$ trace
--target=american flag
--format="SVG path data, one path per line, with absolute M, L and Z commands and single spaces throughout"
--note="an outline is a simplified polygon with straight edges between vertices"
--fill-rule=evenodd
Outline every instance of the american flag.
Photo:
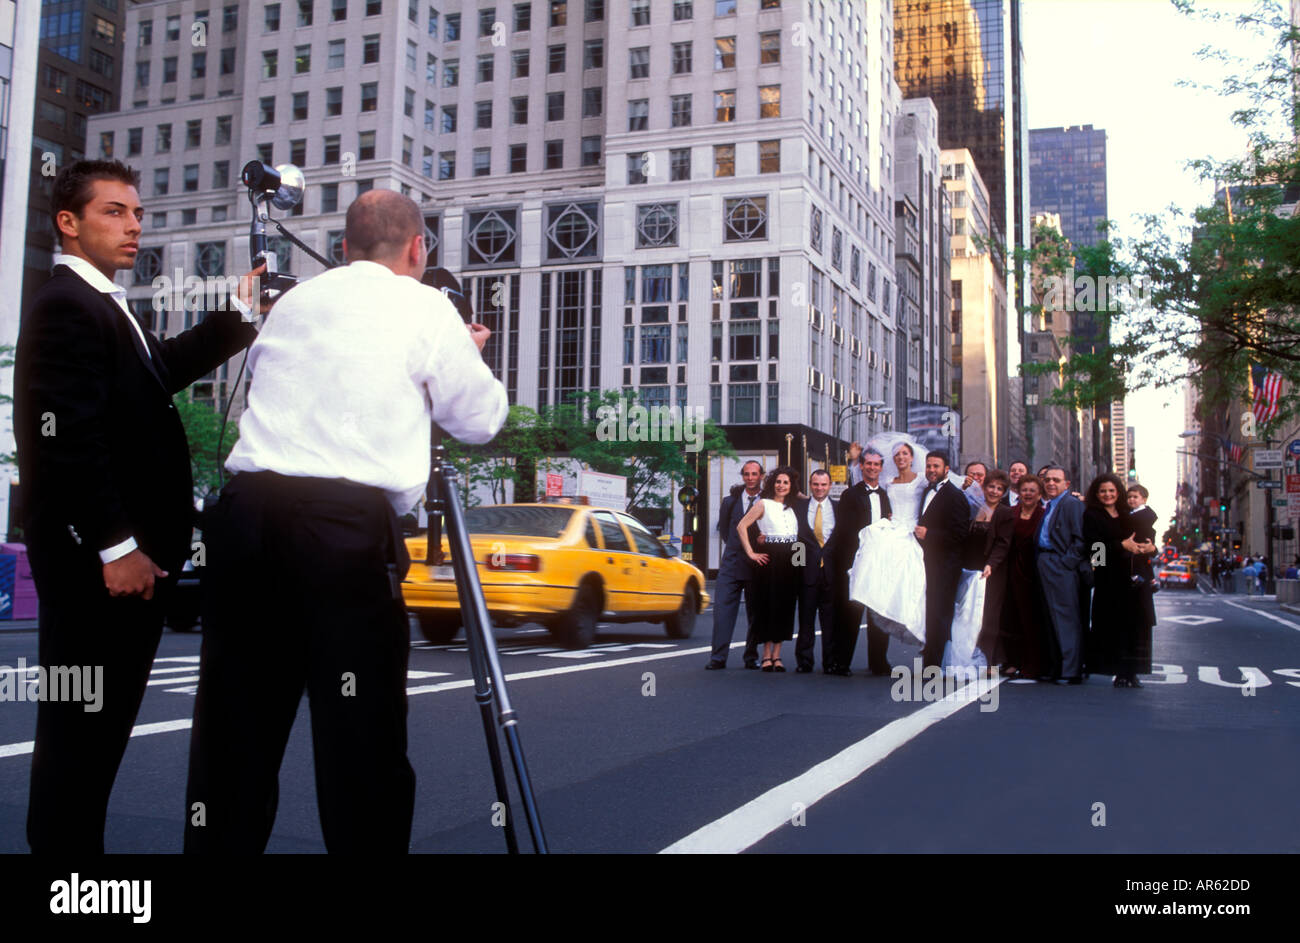
M 1281 374 L 1270 371 L 1260 365 L 1252 364 L 1251 369 L 1254 390 L 1253 409 L 1257 423 L 1265 423 L 1277 417 L 1279 413 L 1279 398 L 1283 379 Z
M 1230 448 L 1229 453 L 1230 457 L 1230 461 L 1236 464 L 1240 464 L 1243 454 L 1243 446 L 1239 443 L 1230 443 Z

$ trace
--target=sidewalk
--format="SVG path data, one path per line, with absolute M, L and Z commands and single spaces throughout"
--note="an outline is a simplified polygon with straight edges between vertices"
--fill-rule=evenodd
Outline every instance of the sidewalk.
M 38 626 L 38 620 L 34 619 L 22 619 L 18 620 L 0 620 L 0 632 L 15 631 L 35 631 Z

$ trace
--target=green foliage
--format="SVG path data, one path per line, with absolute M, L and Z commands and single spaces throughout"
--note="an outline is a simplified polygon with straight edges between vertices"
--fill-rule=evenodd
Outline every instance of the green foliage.
M 14 365 L 15 348 L 11 345 L 0 345 L 0 370 L 11 369 Z M 17 468 L 17 457 L 15 452 L 0 453 L 0 467 Z M 10 395 L 0 392 L 0 405 L 8 405 L 14 401 Z
M 223 417 L 210 406 L 192 399 L 190 389 L 176 395 L 173 401 L 184 427 L 189 449 L 195 496 L 201 497 L 219 490 L 221 483 L 220 470 L 238 437 L 238 423 L 230 422 L 225 424 L 225 436 L 221 436 Z M 217 456 L 217 448 L 219 439 L 221 444 L 221 455 Z

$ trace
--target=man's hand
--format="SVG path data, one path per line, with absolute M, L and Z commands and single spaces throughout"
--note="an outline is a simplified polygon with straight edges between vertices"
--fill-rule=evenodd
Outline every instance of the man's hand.
M 992 569 L 990 565 L 985 565 L 982 571 L 981 578 L 988 579 L 991 575 Z
M 146 554 L 138 548 L 118 559 L 103 565 L 104 582 L 112 597 L 141 595 L 146 600 L 152 599 L 156 577 L 166 577 L 168 573 L 158 568 Z
M 924 540 L 927 532 L 927 528 L 919 525 L 914 529 L 914 534 L 918 540 Z
M 962 486 L 962 490 L 964 490 L 970 486 L 975 480 L 972 476 L 966 475 L 963 482 Z
M 468 327 L 472 339 L 481 353 L 492 332 L 485 325 L 477 323 L 472 323 Z
M 266 265 L 265 260 L 256 268 L 240 277 L 237 289 L 237 296 L 249 309 L 260 308 L 262 304 L 261 299 L 261 278 L 266 272 Z

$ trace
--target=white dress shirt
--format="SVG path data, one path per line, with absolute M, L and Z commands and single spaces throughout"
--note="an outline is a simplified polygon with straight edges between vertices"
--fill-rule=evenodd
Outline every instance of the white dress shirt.
M 947 479 L 940 479 L 936 486 L 931 489 L 927 484 L 927 489 L 923 499 L 920 512 L 918 518 L 925 513 L 929 505 L 936 495 L 938 490 L 947 484 Z
M 878 485 L 874 487 L 864 483 L 864 487 L 867 491 L 869 501 L 871 510 L 871 523 L 874 523 L 882 519 L 881 503 L 880 496 L 884 486 Z
M 489 441 L 504 424 L 508 407 L 506 390 L 486 366 L 463 321 L 444 293 L 372 261 L 358 261 L 328 271 L 294 287 L 276 305 L 248 355 L 252 381 L 237 441 L 225 466 L 230 472 L 273 471 L 286 476 L 340 479 L 384 489 L 398 514 L 407 513 L 424 492 L 429 475 L 431 419 L 456 439 L 477 445 Z
M 823 539 L 828 542 L 835 526 L 835 514 L 829 495 L 820 502 L 814 497 L 810 497 L 807 515 L 807 522 L 809 529 L 815 531 L 815 523 L 817 505 L 822 504 L 822 523 Z

